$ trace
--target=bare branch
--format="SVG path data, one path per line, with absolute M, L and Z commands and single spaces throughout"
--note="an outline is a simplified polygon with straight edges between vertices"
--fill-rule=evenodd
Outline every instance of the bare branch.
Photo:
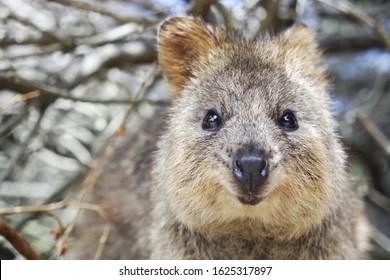
M 38 260 L 42 259 L 40 257 L 30 246 L 17 232 L 15 229 L 14 229 L 9 225 L 3 221 L 0 220 L 0 235 L 4 236 L 7 241 L 23 256 L 27 259 L 30 260 Z
M 130 22 L 145 25 L 145 26 L 152 25 L 157 23 L 157 21 L 151 21 L 141 17 L 142 18 L 127 17 L 113 13 L 104 9 L 96 7 L 86 3 L 69 0 L 48 0 L 59 4 L 77 9 L 82 10 L 98 13 L 102 15 L 110 17 L 120 22 L 126 23 Z
M 107 154 L 108 148 L 111 147 L 115 139 L 120 136 L 120 133 L 117 133 L 117 131 L 124 131 L 125 124 L 130 115 L 136 107 L 137 102 L 141 99 L 146 89 L 149 82 L 156 77 L 157 69 L 157 63 L 154 63 L 150 72 L 144 80 L 139 89 L 135 95 L 133 99 L 134 103 L 131 103 L 122 120 L 122 121 L 116 132 L 111 135 L 108 139 L 98 156 L 93 167 L 88 173 L 81 186 L 79 190 L 81 194 L 79 201 L 78 199 L 79 210 L 82 209 L 85 200 L 95 185 L 96 179 L 96 175 L 100 170 L 103 164 L 103 162 Z M 73 230 L 80 212 L 78 211 L 71 223 L 67 227 L 63 236 L 62 236 L 60 241 L 57 245 L 57 252 L 51 257 L 55 257 L 61 254 L 64 245 L 69 235 Z M 107 240 L 108 236 L 109 229 L 107 225 L 100 240 L 102 241 Z M 102 248 L 99 247 L 95 257 L 100 257 L 101 252 Z M 102 215 L 106 215 L 103 212 Z
M 105 32 L 98 34 L 85 37 L 77 38 L 76 41 L 78 45 L 92 45 L 97 46 L 115 42 L 119 41 L 124 39 L 136 31 L 137 27 L 135 24 L 131 23 L 126 23 L 119 26 L 112 28 L 109 30 Z
M 9 161 L 8 166 L 2 174 L 0 174 L 0 184 L 11 175 L 14 170 L 18 165 L 28 145 L 32 139 L 38 131 L 45 111 L 38 111 L 39 116 L 35 123 L 33 127 L 27 135 L 25 139 L 19 144 L 17 152 L 13 155 L 12 159 Z
M 22 24 L 30 27 L 37 31 L 43 35 L 43 37 L 47 38 L 52 41 L 61 41 L 61 39 L 59 38 L 54 34 L 53 33 L 42 30 L 35 24 L 32 22 L 27 18 L 23 18 L 18 16 L 13 13 L 9 13 L 11 14 L 8 14 L 7 19 L 11 19 L 19 22 L 22 23 Z
M 374 187 L 370 187 L 368 193 L 368 198 L 383 209 L 390 215 L 390 200 L 384 195 L 378 191 Z
M 365 34 L 358 34 L 360 35 L 345 37 L 347 36 L 341 36 L 337 34 L 331 34 L 333 35 L 319 40 L 319 44 L 325 53 L 330 54 L 328 53 L 357 52 L 367 50 L 371 48 L 382 48 L 384 47 L 381 40 L 380 40 L 375 36 L 368 36 Z
M 35 30 L 45 36 L 41 36 L 38 38 L 29 38 L 23 41 L 17 40 L 16 39 L 2 38 L 2 40 L 0 40 L 0 47 L 6 47 L 11 45 L 24 44 L 46 45 L 51 44 L 51 43 L 61 41 L 58 37 L 51 33 L 46 31 L 41 30 L 38 26 L 33 23 L 27 18 L 23 18 L 18 16 L 13 13 L 9 12 L 6 16 L 4 20 L 6 21 L 9 20 L 13 20 L 18 22 Z M 3 5 L 5 5 L 4 2 Z
M 104 249 L 106 243 L 108 239 L 111 227 L 111 223 L 108 218 L 105 211 L 98 205 L 94 204 L 82 203 L 81 202 L 79 206 L 81 209 L 93 211 L 99 214 L 99 215 L 105 222 L 105 226 L 104 226 L 102 234 L 99 240 L 98 248 L 97 248 L 94 259 L 96 260 L 100 259 Z
M 260 34 L 267 30 L 272 24 L 272 23 L 277 16 L 277 13 L 279 9 L 280 4 L 280 0 L 276 0 L 274 1 L 270 1 L 268 2 L 269 8 L 268 6 L 267 14 L 266 18 L 261 22 L 259 27 L 257 31 L 253 34 L 252 38 L 254 39 L 258 37 L 259 35 Z
M 213 5 L 222 16 L 223 17 L 226 30 L 232 30 L 233 28 L 233 22 L 232 17 L 229 11 L 218 1 L 216 1 Z
M 375 229 L 373 231 L 373 237 L 376 242 L 383 248 L 387 251 L 390 252 L 390 239 L 384 234 L 379 230 Z
M 26 102 L 25 104 L 17 116 L 13 117 L 10 118 L 2 123 L 0 127 L 0 136 L 4 136 L 8 134 L 15 127 L 28 115 L 29 106 Z
M 333 7 L 338 10 L 350 16 L 359 22 L 368 26 L 371 28 L 381 41 L 385 47 L 390 49 L 390 40 L 389 36 L 379 23 L 362 11 L 357 8 L 349 2 L 345 0 L 315 0 Z
M 380 131 L 378 127 L 366 117 L 363 113 L 359 112 L 357 112 L 356 118 L 361 126 L 365 129 L 368 134 L 376 141 L 388 157 L 390 157 L 390 140 L 384 135 L 382 131 Z
M 0 104 L 0 112 L 13 105 L 19 102 L 24 101 L 35 98 L 40 96 L 40 92 L 36 90 L 31 92 L 21 95 L 23 94 L 19 94 L 14 97 L 6 103 L 4 104 Z
M 46 96 L 57 99 L 58 98 L 65 99 L 77 102 L 83 102 L 103 104 L 131 104 L 135 102 L 134 100 L 128 98 L 124 99 L 118 99 L 100 100 L 88 98 L 76 97 L 71 95 L 70 92 L 65 89 L 46 85 L 40 84 L 18 77 L 14 74 L 9 73 L 7 74 L 0 74 L 0 89 L 7 89 L 12 90 L 16 92 L 40 92 L 42 97 Z M 146 102 L 152 104 L 158 105 L 162 104 L 166 104 L 167 100 L 151 100 L 145 99 L 140 102 Z
M 208 13 L 212 4 L 213 4 L 217 1 L 215 0 L 194 0 L 190 2 L 192 3 L 188 11 L 188 14 L 196 16 L 199 16 L 206 20 L 207 18 Z
M 111 223 L 106 223 L 104 227 L 103 232 L 99 240 L 99 242 L 97 250 L 95 254 L 94 259 L 97 260 L 101 259 L 102 254 L 104 250 L 104 248 L 107 242 L 111 228 Z

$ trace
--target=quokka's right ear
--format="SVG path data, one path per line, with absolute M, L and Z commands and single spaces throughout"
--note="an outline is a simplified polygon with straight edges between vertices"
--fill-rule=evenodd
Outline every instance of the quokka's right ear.
M 163 22 L 159 28 L 158 37 L 158 58 L 164 74 L 170 85 L 173 96 L 178 96 L 197 64 L 207 57 L 211 49 L 215 47 L 216 43 L 216 38 L 210 29 L 199 19 L 187 17 L 172 17 Z

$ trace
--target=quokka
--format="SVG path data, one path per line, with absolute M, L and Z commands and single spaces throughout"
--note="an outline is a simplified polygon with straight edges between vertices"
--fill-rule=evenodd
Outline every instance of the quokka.
M 316 45 L 313 32 L 302 25 L 295 26 L 276 36 L 266 36 L 253 42 L 214 26 L 207 25 L 199 19 L 187 17 L 172 17 L 161 24 L 158 34 L 158 55 L 161 68 L 170 88 L 172 103 L 145 121 L 142 132 L 122 139 L 100 176 L 92 200 L 104 208 L 114 224 L 103 255 L 103 259 L 358 259 L 366 257 L 369 229 L 363 210 L 363 202 L 349 183 L 346 171 L 346 157 L 336 131 L 337 127 L 328 108 L 329 99 L 327 75 L 321 64 L 321 54 Z M 101 235 L 101 225 L 96 218 L 85 218 L 80 226 L 74 251 L 77 258 L 91 258 L 98 242 L 92 237 Z

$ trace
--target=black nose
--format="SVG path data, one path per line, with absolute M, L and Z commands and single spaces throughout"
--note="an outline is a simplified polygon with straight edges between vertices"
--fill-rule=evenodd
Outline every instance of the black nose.
M 233 161 L 233 174 L 237 181 L 241 183 L 244 188 L 244 192 L 248 192 L 257 193 L 260 186 L 265 181 L 268 176 L 269 167 L 269 163 L 266 157 L 260 152 L 254 149 L 245 149 L 237 152 L 236 156 Z

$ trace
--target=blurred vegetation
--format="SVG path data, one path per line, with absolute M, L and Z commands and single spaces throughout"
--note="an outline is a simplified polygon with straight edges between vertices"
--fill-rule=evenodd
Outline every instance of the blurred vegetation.
M 303 23 L 317 31 L 319 44 L 324 52 L 324 62 L 328 67 L 333 86 L 331 107 L 340 124 L 340 132 L 349 152 L 351 176 L 367 201 L 367 212 L 375 228 L 373 258 L 390 258 L 390 125 L 390 2 L 385 0 L 246 0 L 242 1 L 212 0 L 187 1 L 173 0 L 82 0 L 0 0 L 0 236 L 0 259 L 25 258 L 65 258 L 80 208 L 94 212 L 105 218 L 98 206 L 84 203 L 84 199 L 93 186 L 96 172 L 114 138 L 123 135 L 125 123 L 134 114 L 146 115 L 157 106 L 167 103 L 168 95 L 165 83 L 156 65 L 155 35 L 159 22 L 173 14 L 187 14 L 201 17 L 209 22 L 222 25 L 227 29 L 237 29 L 251 40 L 265 32 L 276 33 L 295 23 Z

